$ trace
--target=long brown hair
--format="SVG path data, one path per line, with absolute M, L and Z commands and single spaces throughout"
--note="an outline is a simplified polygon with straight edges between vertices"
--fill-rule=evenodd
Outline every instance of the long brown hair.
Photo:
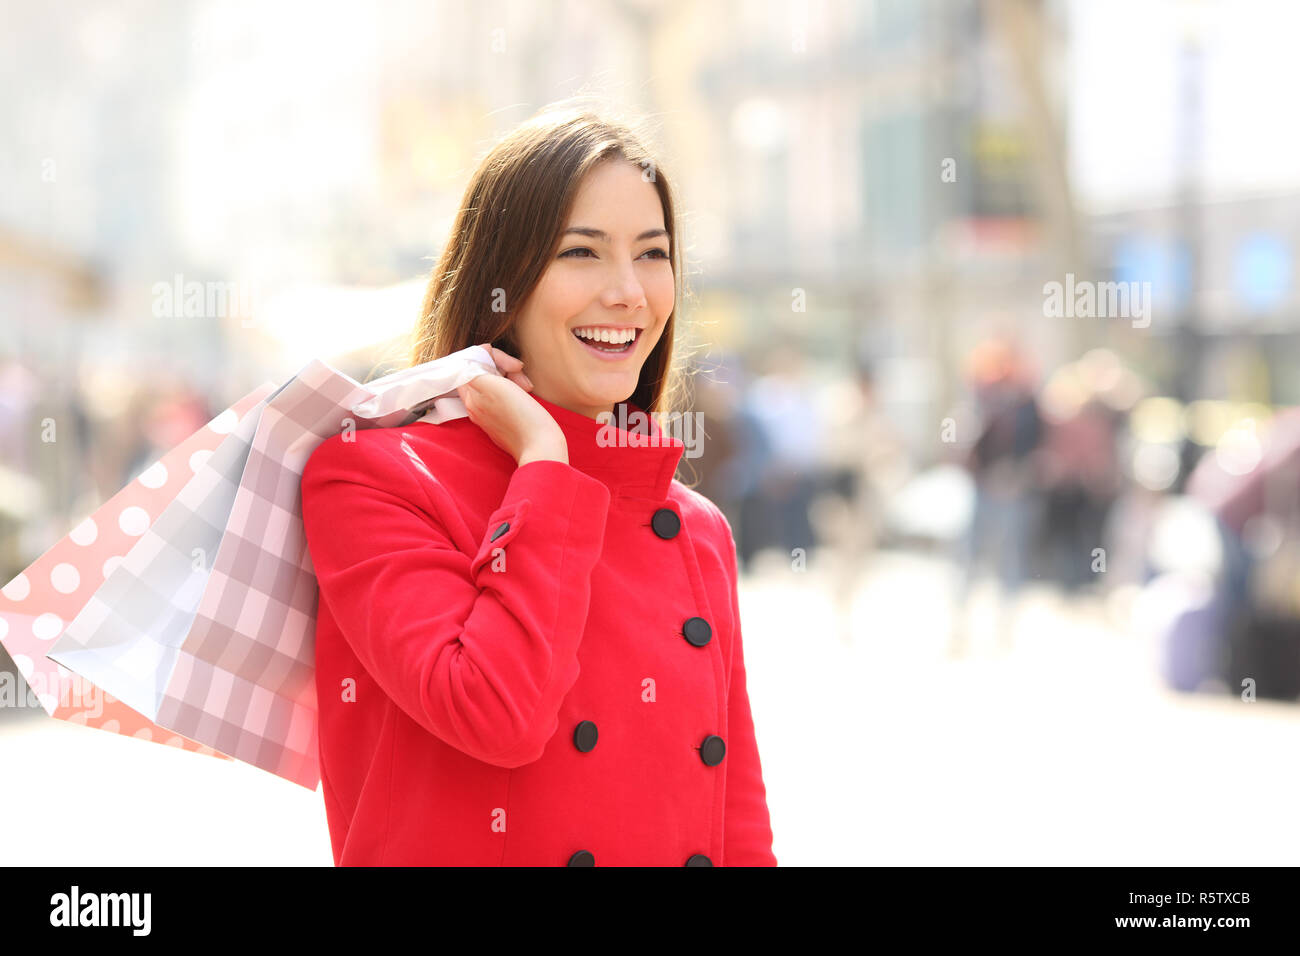
M 674 306 L 658 343 L 645 362 L 630 400 L 650 413 L 678 410 L 685 402 L 686 381 L 674 354 L 676 320 L 685 290 L 674 193 L 664 167 L 634 123 L 611 117 L 609 109 L 599 111 L 570 99 L 544 108 L 501 139 L 481 161 L 471 180 L 441 256 L 431 272 L 412 346 L 410 365 L 417 365 L 487 341 L 515 356 L 520 356 L 514 328 L 520 309 L 535 288 L 561 241 L 562 232 L 583 178 L 596 164 L 619 159 L 640 167 L 660 196 L 675 282 Z

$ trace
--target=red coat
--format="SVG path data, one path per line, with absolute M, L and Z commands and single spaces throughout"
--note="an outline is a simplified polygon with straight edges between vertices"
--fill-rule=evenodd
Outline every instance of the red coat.
M 685 446 L 650 423 L 655 440 L 620 430 L 621 443 L 603 448 L 604 425 L 535 396 L 566 432 L 570 464 L 537 460 L 521 467 L 468 418 L 335 435 L 316 448 L 303 472 L 301 512 L 320 591 L 316 640 L 321 776 L 336 865 L 777 865 L 746 687 L 737 590 L 736 550 L 730 527 L 715 504 L 672 478 Z

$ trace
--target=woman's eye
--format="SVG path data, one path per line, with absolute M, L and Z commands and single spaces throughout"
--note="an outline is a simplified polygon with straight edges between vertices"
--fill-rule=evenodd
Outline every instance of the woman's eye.
M 559 257 L 566 257 L 581 258 L 589 256 L 577 254 L 586 253 L 594 258 L 594 253 L 589 248 L 583 247 L 577 247 L 561 253 Z M 657 247 L 646 251 L 642 256 L 650 256 L 656 258 L 668 259 L 670 255 L 664 250 Z

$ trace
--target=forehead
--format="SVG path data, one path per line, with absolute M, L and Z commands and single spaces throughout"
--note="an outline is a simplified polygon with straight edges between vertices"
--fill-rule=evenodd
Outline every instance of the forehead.
M 603 162 L 587 173 L 579 187 L 567 225 L 603 228 L 605 224 L 630 223 L 629 227 L 638 230 L 664 226 L 662 204 L 654 184 L 644 175 L 641 167 L 621 159 Z

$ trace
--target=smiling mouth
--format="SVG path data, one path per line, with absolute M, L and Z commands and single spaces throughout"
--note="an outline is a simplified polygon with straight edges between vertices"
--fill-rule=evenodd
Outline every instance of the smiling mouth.
M 638 343 L 643 330 L 637 329 L 633 338 L 626 342 L 616 345 L 610 343 L 597 341 L 577 335 L 576 331 L 571 334 L 582 344 L 593 351 L 610 356 L 628 353 L 633 350 Z

